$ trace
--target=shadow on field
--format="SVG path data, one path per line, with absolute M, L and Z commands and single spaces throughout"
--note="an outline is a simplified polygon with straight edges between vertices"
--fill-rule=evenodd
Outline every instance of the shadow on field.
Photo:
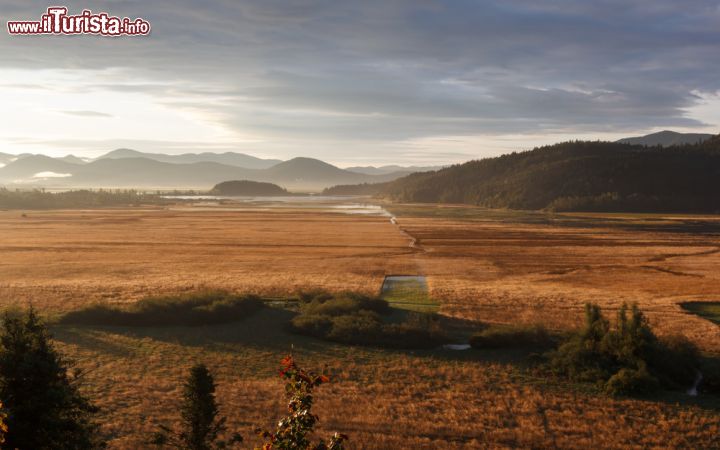
M 359 352 L 368 354 L 399 355 L 427 358 L 434 358 L 444 361 L 475 361 L 521 363 L 530 353 L 522 350 L 448 350 L 441 347 L 430 349 L 399 349 L 345 344 L 327 341 L 317 338 L 293 333 L 288 330 L 288 324 L 297 313 L 286 309 L 267 307 L 247 318 L 236 322 L 222 324 L 195 326 L 167 326 L 145 327 L 77 325 L 54 325 L 52 331 L 56 340 L 83 349 L 122 358 L 133 358 L 145 352 L 140 349 L 153 341 L 186 347 L 201 348 L 218 352 L 235 352 L 242 348 L 277 353 L 286 353 L 292 350 L 329 356 L 327 358 L 351 357 Z M 486 326 L 475 321 L 440 316 L 441 327 L 448 333 L 448 343 L 467 343 L 470 336 Z M 400 316 L 408 311 L 399 311 Z
M 428 364 L 441 366 L 457 363 L 498 363 L 507 365 L 517 383 L 540 386 L 544 389 L 563 391 L 584 392 L 593 395 L 606 395 L 587 384 L 570 382 L 562 379 L 536 373 L 533 369 L 539 350 L 530 348 L 512 348 L 453 350 L 440 348 L 418 350 L 394 349 L 343 344 L 291 333 L 287 328 L 288 323 L 296 313 L 285 309 L 270 307 L 263 309 L 246 319 L 231 323 L 201 326 L 143 327 L 55 325 L 52 330 L 56 340 L 83 350 L 127 361 L 139 361 L 157 352 L 169 351 L 183 354 L 214 353 L 216 358 L 243 353 L 258 361 L 262 373 L 273 373 L 274 357 L 293 352 L 315 361 L 339 361 L 353 364 L 350 379 L 365 380 L 368 374 L 359 368 L 372 361 L 396 361 L 400 358 L 418 358 Z M 650 397 L 642 397 L 643 400 L 665 404 L 679 404 L 698 407 L 713 412 L 720 412 L 720 396 L 703 392 L 695 398 L 682 392 L 662 391 Z M 479 322 L 441 316 L 441 325 L 449 333 L 451 343 L 465 343 L 471 334 L 487 327 Z M 713 362 L 720 367 L 720 360 L 714 357 Z M 188 351 L 173 346 L 185 347 Z

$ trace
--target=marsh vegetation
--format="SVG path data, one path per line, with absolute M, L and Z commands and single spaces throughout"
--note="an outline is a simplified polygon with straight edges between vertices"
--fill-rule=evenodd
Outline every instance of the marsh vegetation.
M 333 381 L 316 401 L 320 437 L 339 431 L 349 433 L 351 448 L 575 447 L 579 445 L 704 448 L 720 437 L 720 403 L 710 387 L 718 385 L 712 369 L 720 343 L 720 326 L 677 306 L 687 299 L 712 298 L 720 281 L 720 243 L 713 231 L 719 220 L 709 216 L 631 215 L 558 215 L 486 210 L 478 208 L 392 205 L 399 226 L 380 216 L 339 214 L 298 206 L 265 210 L 221 206 L 205 208 L 182 204 L 167 209 L 31 211 L 24 218 L 15 211 L 0 212 L 4 257 L 0 270 L 0 301 L 3 307 L 33 305 L 51 318 L 97 304 L 129 312 L 134 303 L 152 297 L 182 297 L 209 290 L 223 290 L 238 295 L 253 294 L 269 301 L 244 319 L 201 326 L 152 326 L 52 324 L 57 348 L 88 372 L 82 390 L 100 409 L 98 417 L 111 448 L 141 448 L 159 425 L 180 426 L 176 403 L 190 367 L 202 361 L 215 376 L 220 414 L 227 418 L 227 428 L 243 434 L 247 448 L 261 443 L 253 428 L 273 429 L 284 411 L 275 362 L 291 350 L 309 367 L 326 367 Z M 391 314 L 378 314 L 384 325 L 405 320 L 401 299 L 381 295 L 383 279 L 394 274 L 423 274 L 428 281 L 427 295 L 451 343 L 466 343 L 474 332 L 543 324 L 554 341 L 583 329 L 583 304 L 597 302 L 613 327 L 622 302 L 637 302 L 659 340 L 681 333 L 699 348 L 703 378 L 697 398 L 683 393 L 690 386 L 658 390 L 649 397 L 609 397 L 601 386 L 546 371 L 535 373 L 532 355 L 546 351 L 520 346 L 457 352 L 432 347 L 406 349 L 346 343 L 293 332 L 287 326 L 300 312 L 299 291 L 324 290 L 336 298 L 346 293 L 387 300 Z M 397 226 L 418 240 L 423 249 L 412 248 Z

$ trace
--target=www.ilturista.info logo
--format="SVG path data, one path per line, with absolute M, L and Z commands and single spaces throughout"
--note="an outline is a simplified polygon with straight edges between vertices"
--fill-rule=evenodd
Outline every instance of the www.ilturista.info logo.
M 47 13 L 42 15 L 39 21 L 7 21 L 8 34 L 15 35 L 57 35 L 90 34 L 104 36 L 136 36 L 149 35 L 151 28 L 150 23 L 142 18 L 131 19 L 112 16 L 105 12 L 95 13 L 89 10 L 84 10 L 78 15 L 68 15 L 68 8 L 63 6 L 55 6 L 47 8 Z

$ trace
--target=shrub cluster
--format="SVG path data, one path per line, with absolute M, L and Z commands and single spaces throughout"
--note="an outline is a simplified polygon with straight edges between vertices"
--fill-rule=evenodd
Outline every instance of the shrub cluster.
M 300 295 L 300 313 L 291 320 L 290 328 L 294 332 L 342 343 L 397 348 L 427 348 L 435 346 L 444 340 L 436 315 L 419 313 L 409 313 L 404 322 L 388 323 L 385 319 L 392 311 L 387 302 L 383 300 L 350 293 L 335 296 L 321 292 Z
M 160 297 L 146 298 L 126 307 L 111 306 L 98 304 L 67 313 L 59 321 L 64 324 L 81 325 L 116 326 L 195 326 L 225 323 L 241 320 L 250 316 L 263 307 L 263 302 L 259 297 L 252 295 L 237 295 L 224 291 L 209 291 L 172 297 Z
M 549 367 L 555 374 L 566 376 L 573 380 L 596 383 L 604 388 L 609 394 L 647 394 L 661 387 L 672 388 L 686 388 L 694 382 L 699 367 L 699 355 L 694 345 L 685 338 L 679 336 L 661 340 L 655 336 L 642 312 L 634 304 L 630 309 L 628 318 L 628 307 L 624 304 L 618 314 L 617 325 L 613 329 L 597 305 L 589 304 L 586 307 L 586 325 L 580 332 L 570 338 L 557 349 L 549 353 Z
M 471 337 L 469 343 L 473 348 L 482 349 L 513 348 L 523 347 L 538 348 L 544 348 L 552 346 L 553 341 L 548 331 L 541 325 L 520 325 L 518 326 L 494 326 L 481 331 Z

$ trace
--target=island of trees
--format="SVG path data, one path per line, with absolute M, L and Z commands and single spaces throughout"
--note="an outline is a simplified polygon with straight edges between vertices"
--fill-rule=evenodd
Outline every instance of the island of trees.
M 229 196 L 286 196 L 293 195 L 285 189 L 277 185 L 272 183 L 251 181 L 247 180 L 234 180 L 220 183 L 214 186 L 210 193 L 214 195 Z

